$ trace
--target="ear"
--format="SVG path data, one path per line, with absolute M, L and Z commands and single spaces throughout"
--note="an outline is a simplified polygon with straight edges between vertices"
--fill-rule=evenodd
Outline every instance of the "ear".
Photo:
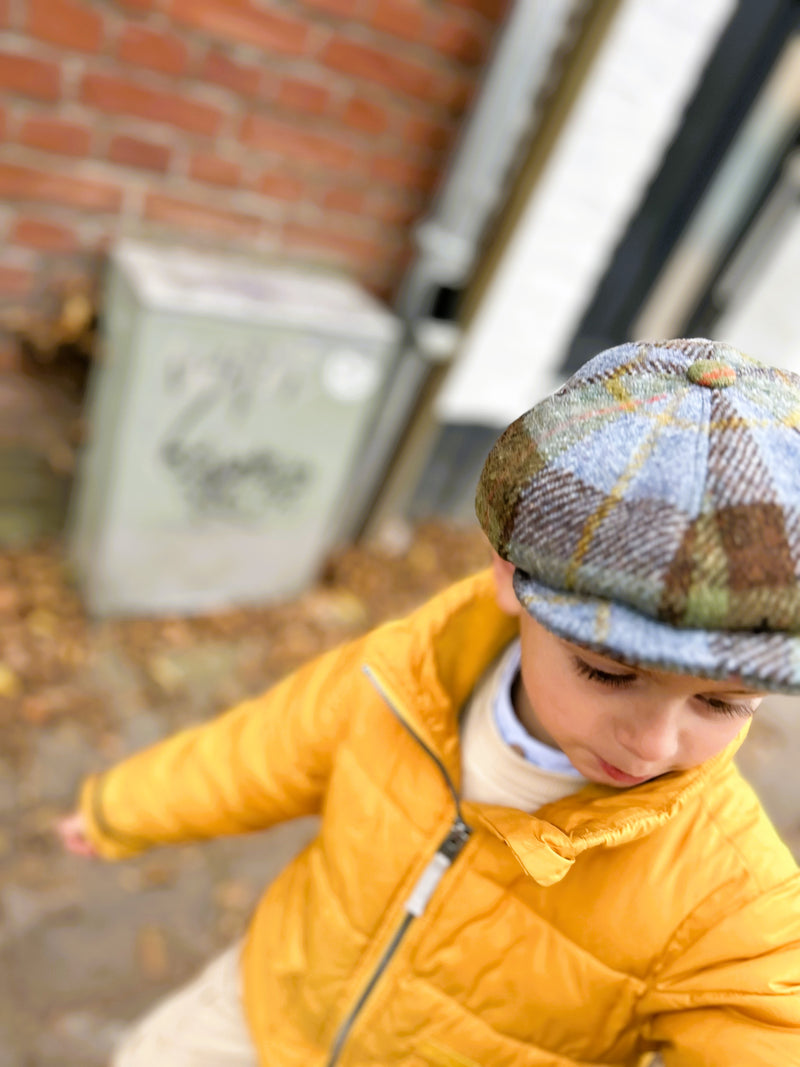
M 515 569 L 515 565 L 501 558 L 496 551 L 492 550 L 492 566 L 497 603 L 501 610 L 510 616 L 517 616 L 521 614 L 522 608 L 513 588 L 513 577 Z

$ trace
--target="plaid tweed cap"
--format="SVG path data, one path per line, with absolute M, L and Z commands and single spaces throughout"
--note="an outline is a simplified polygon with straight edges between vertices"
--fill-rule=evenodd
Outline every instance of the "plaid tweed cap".
M 479 482 L 475 511 L 497 553 L 515 564 L 514 590 L 527 611 L 553 633 L 626 662 L 703 677 L 733 679 L 759 690 L 800 691 L 800 376 L 759 363 L 727 345 L 703 339 L 625 344 L 605 351 L 587 363 L 556 392 L 513 423 L 492 448 Z

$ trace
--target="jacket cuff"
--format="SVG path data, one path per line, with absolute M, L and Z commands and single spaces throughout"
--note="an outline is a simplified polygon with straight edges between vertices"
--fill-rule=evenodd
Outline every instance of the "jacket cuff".
M 107 817 L 104 801 L 104 790 L 106 779 L 104 775 L 93 775 L 85 781 L 81 791 L 79 809 L 85 820 L 87 837 L 100 856 L 109 860 L 123 859 L 137 854 L 147 848 L 149 843 L 116 829 Z

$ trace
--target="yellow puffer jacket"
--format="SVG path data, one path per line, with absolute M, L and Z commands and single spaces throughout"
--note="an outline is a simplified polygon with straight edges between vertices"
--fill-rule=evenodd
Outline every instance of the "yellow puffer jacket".
M 390 624 L 306 667 L 266 694 L 201 727 L 179 734 L 87 783 L 82 802 L 101 853 L 118 859 L 150 846 L 252 830 L 307 813 L 322 813 L 320 834 L 267 890 L 255 913 L 244 951 L 245 1006 L 264 1067 L 431 1067 L 569 1067 L 592 1064 L 632 1065 L 647 1051 L 660 1048 L 667 1067 L 800 1066 L 800 882 L 795 863 L 731 762 L 734 746 L 699 768 L 623 791 L 592 785 L 531 815 L 513 809 L 459 802 L 458 714 L 482 671 L 514 634 L 514 623 L 495 607 L 490 576 L 484 573 L 449 589 L 405 621 Z

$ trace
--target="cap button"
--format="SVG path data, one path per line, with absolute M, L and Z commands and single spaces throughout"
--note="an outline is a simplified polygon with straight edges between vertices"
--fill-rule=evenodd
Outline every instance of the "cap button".
M 737 377 L 735 369 L 721 360 L 705 359 L 699 359 L 689 366 L 687 373 L 689 380 L 695 384 L 709 388 L 724 388 L 735 383 Z

